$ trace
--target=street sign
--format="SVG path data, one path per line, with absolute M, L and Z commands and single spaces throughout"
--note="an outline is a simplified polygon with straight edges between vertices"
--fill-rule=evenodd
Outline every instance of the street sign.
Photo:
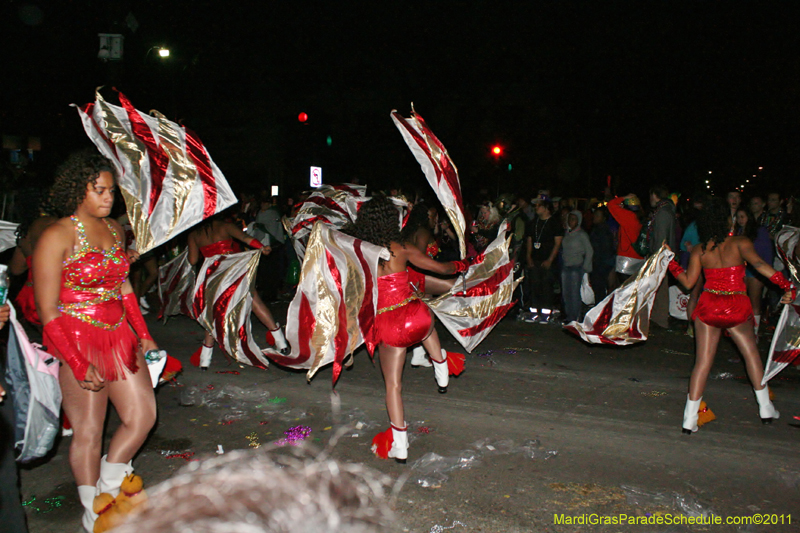
M 310 169 L 310 186 L 316 188 L 320 187 L 322 184 L 322 167 L 316 167 L 312 166 Z

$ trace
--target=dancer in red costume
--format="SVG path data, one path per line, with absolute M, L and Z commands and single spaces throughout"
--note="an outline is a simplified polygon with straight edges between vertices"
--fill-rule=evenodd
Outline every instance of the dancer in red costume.
M 270 246 L 264 246 L 257 240 L 249 236 L 234 224 L 223 220 L 218 216 L 206 220 L 190 233 L 188 239 L 188 257 L 190 264 L 195 265 L 203 258 L 240 252 L 241 250 L 238 241 L 260 250 L 263 255 L 268 255 L 271 251 Z M 252 289 L 251 293 L 253 300 L 253 311 L 259 319 L 269 330 L 268 341 L 271 336 L 277 349 L 284 355 L 288 355 L 291 351 L 279 324 L 274 319 L 270 311 L 256 291 Z M 206 332 L 202 347 L 199 352 L 199 359 L 198 363 L 202 370 L 207 370 L 210 364 L 213 352 L 214 338 L 210 332 Z
M 151 380 L 144 357 L 146 351 L 158 349 L 147 328 L 128 279 L 129 263 L 123 246 L 121 227 L 109 217 L 113 203 L 115 187 L 114 170 L 109 161 L 97 154 L 82 152 L 72 156 L 59 168 L 53 190 L 54 207 L 65 216 L 47 228 L 38 241 L 33 257 L 34 286 L 36 305 L 44 327 L 44 343 L 62 362 L 59 379 L 63 396 L 62 407 L 73 424 L 74 434 L 70 447 L 70 463 L 84 508 L 83 527 L 91 533 L 96 516 L 93 511 L 94 496 L 101 492 L 116 496 L 124 477 L 132 472 L 131 460 L 144 442 L 156 420 L 156 405 Z M 109 399 L 115 408 L 122 422 L 111 440 L 107 455 L 101 458 L 104 424 Z
M 426 255 L 416 247 L 402 244 L 398 210 L 391 201 L 384 197 L 376 197 L 360 206 L 356 222 L 342 231 L 354 237 L 389 249 L 392 258 L 380 262 L 378 268 L 378 288 L 377 315 L 375 321 L 375 340 L 379 348 L 379 356 L 386 389 L 386 403 L 392 427 L 372 441 L 379 456 L 395 458 L 398 462 L 406 463 L 408 449 L 407 430 L 401 393 L 402 389 L 402 376 L 406 355 L 406 348 L 422 341 L 433 362 L 436 381 L 441 394 L 447 391 L 450 373 L 457 374 L 463 367 L 463 355 L 446 352 L 441 346 L 430 311 L 410 284 L 407 268 L 410 264 L 422 270 L 441 275 L 450 275 L 465 271 L 468 266 L 463 262 L 439 263 Z
M 434 260 L 440 251 L 434 232 L 438 222 L 438 214 L 435 208 L 429 207 L 423 203 L 417 203 L 412 209 L 406 223 L 401 232 L 404 244 L 414 246 Z M 409 265 L 407 269 L 411 285 L 421 293 L 436 295 L 447 293 L 453 285 L 453 279 L 444 279 L 428 275 L 413 266 Z M 430 367 L 433 366 L 422 345 L 417 345 L 411 350 L 412 356 L 410 363 L 412 367 Z
M 26 282 L 16 297 L 15 301 L 20 311 L 28 322 L 36 326 L 42 326 L 36 310 L 33 287 L 33 271 L 31 267 L 32 258 L 36 243 L 46 228 L 56 221 L 56 217 L 48 215 L 41 215 L 26 224 L 22 222 L 17 230 L 17 245 L 9 265 L 10 273 L 18 276 L 27 271 L 28 275 Z
M 698 413 L 708 375 L 710 371 L 722 330 L 727 329 L 745 360 L 748 375 L 753 386 L 762 422 L 766 424 L 779 417 L 779 413 L 770 402 L 768 387 L 761 387 L 763 371 L 752 324 L 753 312 L 745 287 L 745 262 L 786 292 L 781 302 L 788 303 L 794 300 L 794 290 L 791 284 L 781 273 L 777 272 L 756 253 L 751 240 L 745 236 L 729 236 L 730 226 L 730 210 L 721 204 L 716 203 L 704 208 L 698 220 L 698 231 L 701 244 L 692 249 L 688 271 L 684 271 L 675 260 L 670 263 L 669 270 L 683 286 L 690 289 L 696 284 L 702 270 L 706 280 L 703 291 L 692 316 L 695 328 L 696 348 L 696 363 L 691 375 L 683 422 L 683 432 L 689 434 L 698 430 Z

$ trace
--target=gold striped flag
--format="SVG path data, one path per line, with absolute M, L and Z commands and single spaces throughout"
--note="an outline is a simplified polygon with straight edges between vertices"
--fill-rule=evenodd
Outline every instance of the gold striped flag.
M 412 103 L 412 113 L 410 118 L 404 118 L 394 109 L 390 115 L 412 153 L 420 165 L 423 172 L 445 210 L 459 241 L 460 255 L 462 259 L 466 257 L 466 225 L 464 213 L 464 208 L 458 172 L 445 147 L 433 133 L 422 118 L 414 111 Z
M 111 160 L 117 170 L 118 182 L 136 238 L 138 253 L 144 253 L 174 237 L 194 225 L 234 204 L 237 200 L 223 175 L 196 134 L 183 126 L 169 120 L 155 110 L 149 115 L 137 110 L 122 93 L 118 93 L 122 107 L 107 103 L 97 90 L 95 102 L 77 108 L 86 133 L 102 154 Z
M 315 221 L 303 259 L 299 284 L 288 311 L 286 335 L 292 349 L 291 355 L 283 356 L 270 350 L 265 352 L 275 363 L 292 368 L 308 369 L 307 376 L 309 381 L 322 366 L 333 363 L 333 383 L 339 378 L 345 357 L 365 342 L 371 355 L 374 351 L 373 329 L 377 300 L 377 271 L 379 259 L 390 259 L 388 249 L 353 238 L 337 231 L 322 221 Z

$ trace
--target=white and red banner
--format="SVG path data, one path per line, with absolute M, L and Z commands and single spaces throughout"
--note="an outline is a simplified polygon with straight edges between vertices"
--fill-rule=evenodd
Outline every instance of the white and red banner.
M 206 258 L 197 276 L 193 291 L 192 314 L 205 330 L 211 332 L 219 346 L 228 354 L 239 362 L 261 368 L 268 367 L 268 361 L 261 349 L 253 340 L 251 326 L 252 297 L 251 293 L 261 252 L 259 249 L 239 253 L 224 255 L 218 255 Z
M 510 238 L 506 240 L 507 224 L 504 220 L 500 225 L 501 229 L 495 239 L 463 275 L 459 277 L 451 290 L 447 293 L 426 302 L 441 322 L 468 352 L 472 351 L 488 334 L 513 306 L 513 292 L 522 279 L 514 280 L 514 263 L 509 257 L 508 250 Z
M 444 146 L 428 127 L 422 117 L 415 113 L 412 103 L 412 113 L 410 118 L 404 118 L 395 110 L 391 112 L 391 117 L 420 166 L 446 212 L 459 239 L 460 255 L 462 259 L 466 257 L 466 226 L 460 182 L 457 169 Z
M 333 383 L 339 378 L 345 357 L 365 342 L 371 355 L 374 350 L 373 331 L 377 300 L 377 271 L 379 259 L 390 259 L 388 250 L 340 233 L 321 220 L 314 223 L 305 252 L 297 291 L 290 305 L 287 316 L 286 337 L 292 348 L 291 355 L 285 356 L 268 351 L 267 355 L 277 364 L 298 369 L 308 369 L 307 378 L 311 379 L 322 366 L 333 363 Z
M 196 278 L 194 270 L 188 260 L 188 249 L 159 268 L 158 279 L 158 288 L 161 305 L 159 319 L 180 314 L 195 318 L 192 310 Z
M 136 238 L 138 253 L 143 253 L 169 240 L 194 225 L 236 203 L 236 198 L 223 175 L 196 134 L 183 126 L 168 120 L 155 110 L 149 115 L 137 110 L 123 94 L 118 93 L 122 107 L 107 103 L 97 91 L 95 102 L 77 108 L 86 133 L 102 154 L 111 160 L 117 170 L 118 182 Z
M 302 262 L 308 239 L 314 225 L 318 221 L 335 229 L 340 229 L 349 223 L 355 221 L 359 205 L 370 199 L 366 196 L 366 186 L 350 184 L 341 185 L 322 185 L 307 198 L 289 224 L 287 230 L 292 238 L 293 244 L 298 257 Z
M 580 336 L 584 341 L 595 344 L 604 344 L 627 345 L 646 340 L 649 332 L 649 319 L 656 293 L 667 272 L 667 266 L 675 254 L 662 246 L 658 253 L 649 257 L 635 276 L 632 276 L 602 301 L 586 313 L 582 323 L 574 321 L 564 326 L 567 330 Z
M 785 305 L 776 327 L 771 344 L 767 364 L 766 362 L 762 384 L 764 385 L 787 366 L 795 362 L 800 355 L 800 295 L 790 304 Z M 786 226 L 777 233 L 775 240 L 778 253 L 784 263 L 787 276 L 800 294 L 800 278 L 798 271 L 800 260 L 795 254 L 800 237 L 800 228 L 790 226 Z

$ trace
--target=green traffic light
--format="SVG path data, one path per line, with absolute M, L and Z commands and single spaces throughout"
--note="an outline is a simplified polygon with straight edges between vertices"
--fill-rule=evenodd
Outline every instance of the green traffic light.
M 509 163 L 507 169 L 510 173 L 512 170 L 512 165 L 513 164 Z
M 328 134 L 326 141 L 328 147 L 332 146 L 332 137 L 329 135 Z

